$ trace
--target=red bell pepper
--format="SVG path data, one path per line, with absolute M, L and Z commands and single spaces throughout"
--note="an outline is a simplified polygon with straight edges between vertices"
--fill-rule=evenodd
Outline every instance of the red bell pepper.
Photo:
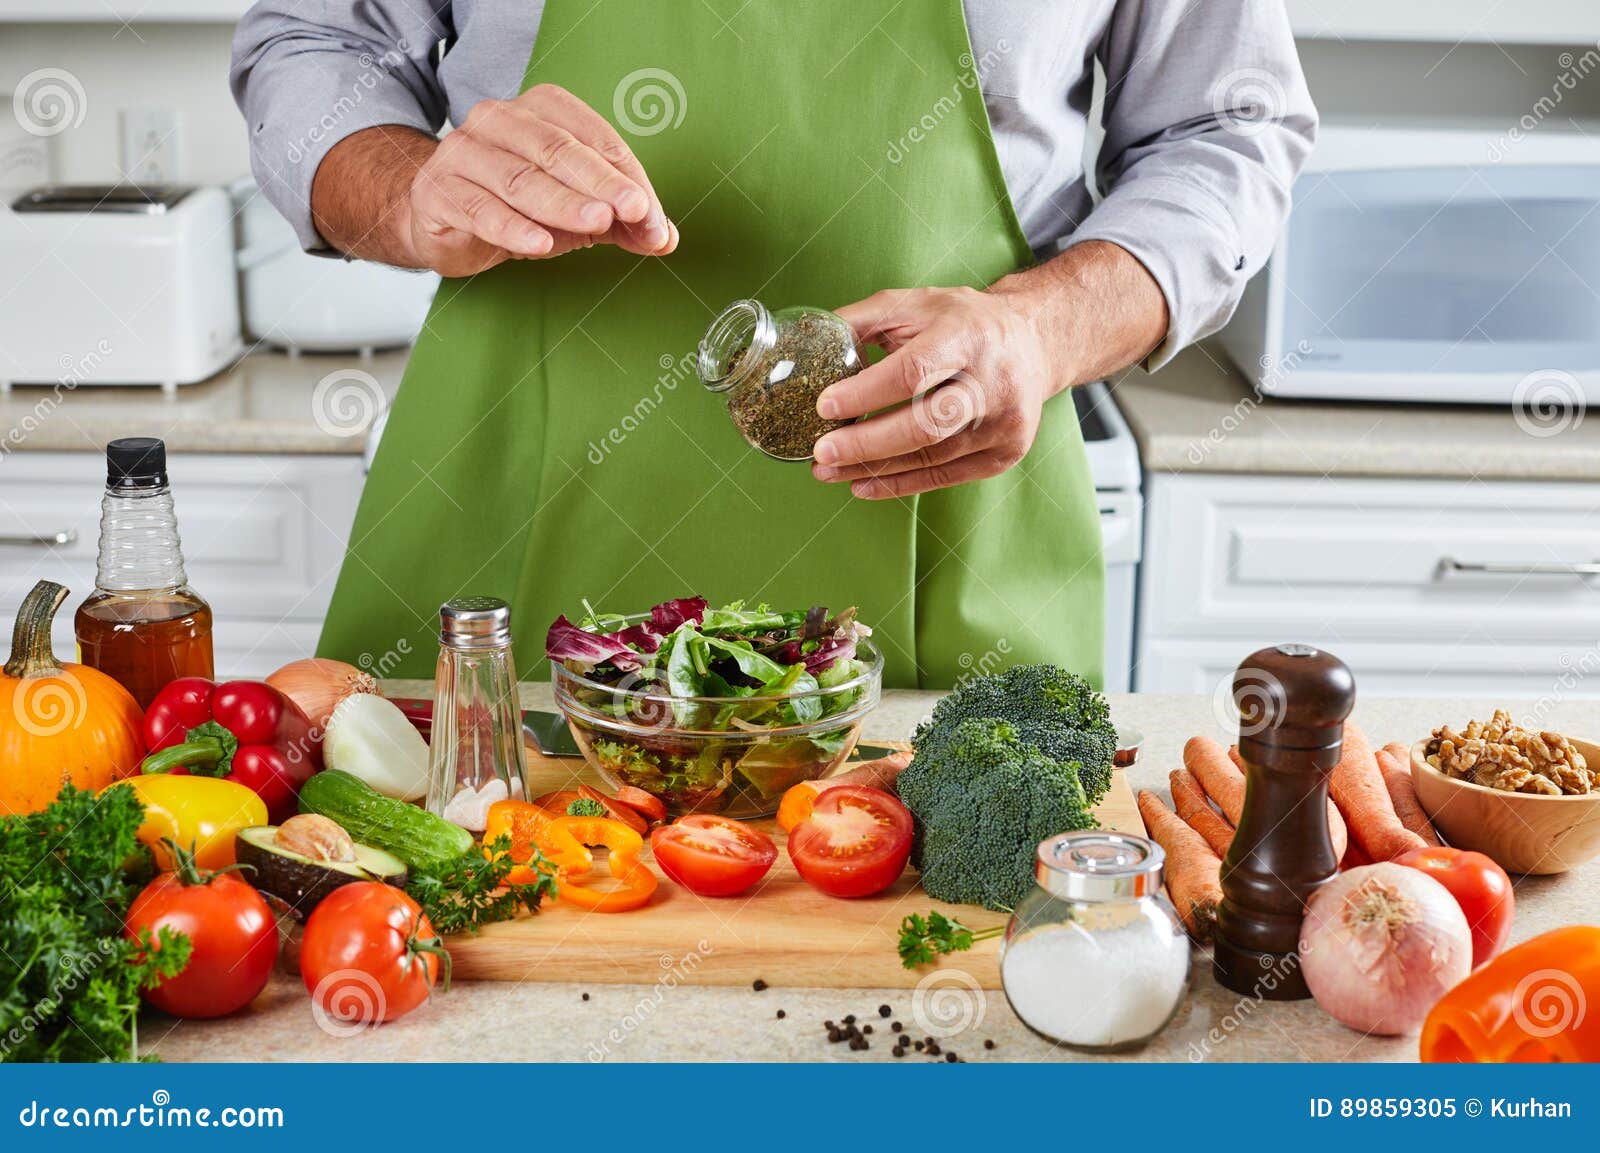
M 174 680 L 158 693 L 144 714 L 143 735 L 149 755 L 141 762 L 141 772 L 201 775 L 231 779 L 255 791 L 267 806 L 269 819 L 276 825 L 294 814 L 299 787 L 321 766 L 320 746 L 309 720 L 292 702 L 267 683 L 249 681 L 213 682 L 203 678 L 187 677 Z

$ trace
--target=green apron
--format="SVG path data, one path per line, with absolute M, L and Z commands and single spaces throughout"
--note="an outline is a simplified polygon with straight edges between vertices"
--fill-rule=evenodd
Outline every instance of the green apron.
M 1050 659 L 1101 682 L 1104 583 L 1096 502 L 1073 406 L 1065 396 L 1050 403 L 1028 458 L 1001 477 L 908 499 L 869 503 L 749 447 L 693 373 L 693 350 L 714 313 L 736 297 L 836 307 L 887 287 L 987 284 L 1032 259 L 1007 194 L 975 77 L 961 0 L 874 4 L 853 0 L 704 0 L 667 6 L 656 0 L 551 0 L 524 81 L 563 85 L 619 127 L 681 232 L 680 249 L 664 260 L 599 246 L 546 261 L 518 261 L 441 287 L 414 353 L 369 478 L 318 651 L 402 677 L 431 675 L 440 602 L 469 592 L 505 597 L 513 606 L 518 668 L 526 676 L 542 668 L 545 627 L 562 611 L 636 612 L 680 594 L 789 607 L 856 605 L 886 653 L 885 685 L 937 688 L 1010 663 Z

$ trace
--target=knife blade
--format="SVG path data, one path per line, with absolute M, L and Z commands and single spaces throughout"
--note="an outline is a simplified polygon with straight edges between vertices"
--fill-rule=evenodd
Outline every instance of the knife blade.
M 564 717 L 558 713 L 542 710 L 526 710 L 521 714 L 524 736 L 532 741 L 543 755 L 550 757 L 578 757 L 582 755 Z M 391 700 L 426 737 L 431 731 L 433 702 L 425 699 L 399 698 Z M 870 744 L 858 744 L 852 753 L 851 761 L 870 760 L 890 755 L 898 750 Z

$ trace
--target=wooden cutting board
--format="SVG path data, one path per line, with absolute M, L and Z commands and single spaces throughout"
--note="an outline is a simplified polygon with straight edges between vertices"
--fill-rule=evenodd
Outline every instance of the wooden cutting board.
M 628 913 L 602 914 L 557 903 L 546 905 L 539 914 L 487 927 L 475 936 L 461 935 L 448 941 L 455 977 L 462 979 L 657 985 L 749 985 L 760 979 L 773 987 L 915 987 L 935 966 L 909 972 L 901 966 L 895 949 L 902 917 L 937 909 L 977 930 L 1005 922 L 1004 913 L 934 901 L 921 892 L 915 871 L 909 869 L 893 888 L 875 897 L 853 900 L 831 898 L 806 885 L 793 870 L 775 820 L 754 821 L 780 845 L 779 858 L 758 888 L 736 898 L 702 898 L 664 879 L 648 907 Z M 587 783 L 604 787 L 585 762 L 577 758 L 547 758 L 529 748 L 529 779 L 536 793 Z M 1104 828 L 1144 834 L 1133 792 L 1121 771 L 1117 771 L 1109 794 L 1095 812 Z M 940 961 L 940 967 L 964 972 L 983 989 L 1000 989 L 997 939 Z

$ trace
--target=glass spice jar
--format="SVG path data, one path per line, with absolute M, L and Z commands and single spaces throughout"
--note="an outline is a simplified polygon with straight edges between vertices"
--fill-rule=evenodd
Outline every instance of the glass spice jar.
M 771 311 L 758 300 L 736 300 L 715 318 L 699 345 L 697 364 L 699 378 L 710 392 L 727 394 L 727 411 L 736 428 L 752 446 L 781 461 L 810 461 L 816 441 L 826 433 L 853 422 L 820 418 L 816 409 L 817 398 L 827 387 L 860 371 L 866 365 L 850 325 L 829 310 L 799 305 Z
M 1179 1008 L 1190 983 L 1191 949 L 1182 923 L 1162 892 L 1164 851 L 1148 839 L 1135 835 L 1091 830 L 1057 835 L 1039 845 L 1035 863 L 1036 888 L 1019 903 L 1007 926 L 1000 959 L 1002 984 L 1013 1010 L 1032 1030 L 1057 1043 L 1094 1052 L 1137 1048 L 1163 1029 Z

